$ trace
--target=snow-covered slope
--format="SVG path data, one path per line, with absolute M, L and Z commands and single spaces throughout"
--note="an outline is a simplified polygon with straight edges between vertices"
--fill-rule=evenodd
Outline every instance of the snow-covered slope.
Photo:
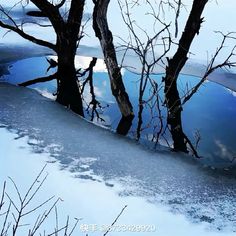
M 235 208 L 236 204 L 236 184 L 234 170 L 226 171 L 209 170 L 187 156 L 174 154 L 169 152 L 153 152 L 145 149 L 133 141 L 114 134 L 105 129 L 96 126 L 84 120 L 53 101 L 41 96 L 36 91 L 11 85 L 4 83 L 0 83 L 0 123 L 5 124 L 0 131 L 1 180 L 10 175 L 17 176 L 21 173 L 29 174 L 39 169 L 36 165 L 45 161 L 45 153 L 47 153 L 46 158 L 53 158 L 64 171 L 61 176 L 70 171 L 75 179 L 60 180 L 53 179 L 51 183 L 57 185 L 62 182 L 59 193 L 68 195 L 69 201 L 74 201 L 74 188 L 77 194 L 81 190 L 82 197 L 75 204 L 81 207 L 80 217 L 88 216 L 89 220 L 100 223 L 103 214 L 101 208 L 106 208 L 106 202 L 110 203 L 110 194 L 115 198 L 112 207 L 116 213 L 123 204 L 130 203 L 132 206 L 124 223 L 140 223 L 145 217 L 145 224 L 155 224 L 160 235 L 173 235 L 173 231 L 165 225 L 171 225 L 175 230 L 175 235 L 218 235 L 217 231 L 222 229 L 222 235 L 235 235 L 229 232 L 236 232 Z M 19 148 L 23 146 L 30 147 L 33 154 Z M 71 183 L 69 192 L 62 188 L 67 186 L 67 181 Z M 165 223 L 160 219 L 162 213 L 166 214 Z M 12 163 L 20 163 L 19 167 L 11 167 Z M 165 208 L 159 206 L 164 204 L 172 213 L 168 212 Z M 194 222 L 201 225 L 193 225 L 188 222 Z M 5 129 L 14 133 L 14 135 L 9 134 Z M 136 221 L 136 214 L 141 217 Z M 60 171 L 55 173 L 60 177 Z M 32 157 L 37 156 L 37 161 Z M 89 201 L 93 201 L 91 207 Z M 82 204 L 84 200 L 87 205 Z M 7 171 L 13 168 L 12 172 Z M 98 192 L 94 191 L 98 187 Z M 180 228 L 178 224 L 183 224 Z M 17 140 L 13 141 L 14 136 Z M 82 181 L 85 185 L 81 186 Z

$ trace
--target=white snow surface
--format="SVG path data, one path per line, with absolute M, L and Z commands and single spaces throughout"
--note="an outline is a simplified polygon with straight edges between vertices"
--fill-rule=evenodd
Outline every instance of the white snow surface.
M 52 195 L 60 197 L 64 200 L 59 211 L 63 220 L 68 213 L 71 217 L 83 218 L 78 226 L 79 236 L 86 233 L 81 231 L 81 224 L 95 224 L 99 226 L 111 224 L 124 206 L 129 205 L 118 221 L 116 225 L 155 225 L 155 232 L 111 232 L 110 235 L 153 235 L 168 236 L 203 235 L 210 236 L 225 235 L 236 235 L 236 221 L 235 217 L 236 197 L 236 183 L 233 171 L 219 171 L 206 169 L 188 156 L 173 154 L 167 151 L 155 152 L 146 149 L 127 138 L 121 137 L 82 119 L 62 106 L 40 95 L 37 91 L 25 88 L 18 87 L 4 83 L 0 83 L 0 144 L 0 181 L 3 182 L 9 175 L 15 180 L 21 190 L 25 191 L 44 164 L 48 163 L 46 171 L 50 174 L 37 199 L 43 200 Z M 104 235 L 100 230 L 94 232 L 88 232 L 89 235 Z M 51 219 L 45 227 L 52 228 L 53 221 Z M 27 229 L 27 226 L 21 230 Z

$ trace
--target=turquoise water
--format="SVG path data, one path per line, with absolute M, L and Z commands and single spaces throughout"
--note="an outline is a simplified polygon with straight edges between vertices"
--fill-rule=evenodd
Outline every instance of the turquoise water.
M 233 165 L 236 161 L 233 161 L 236 156 L 236 126 L 235 122 L 236 112 L 236 94 L 222 86 L 212 82 L 206 82 L 200 89 L 198 93 L 193 96 L 191 100 L 184 105 L 184 109 L 182 117 L 183 127 L 186 134 L 194 145 L 196 141 L 196 133 L 200 139 L 197 150 L 199 155 L 203 157 L 204 163 L 218 167 L 225 167 Z M 120 113 L 110 90 L 110 84 L 107 72 L 96 72 L 94 75 L 94 81 L 95 91 L 98 99 L 104 107 L 102 116 L 106 122 L 102 124 L 115 130 L 120 118 Z M 45 58 L 31 58 L 16 62 L 9 70 L 10 74 L 1 79 L 14 84 L 38 77 L 45 76 L 45 72 L 48 65 Z M 126 70 L 123 76 L 124 82 L 134 108 L 135 118 L 129 136 L 136 137 L 138 104 L 138 99 L 139 75 L 133 73 Z M 151 109 L 146 105 L 143 114 L 143 129 L 141 138 L 143 142 L 148 139 L 151 139 L 158 132 L 160 125 L 160 121 L 158 117 L 151 119 L 152 116 L 158 115 L 156 107 L 152 110 L 153 114 L 151 116 Z M 178 84 L 182 96 L 186 90 L 186 82 L 189 88 L 197 83 L 199 79 L 192 76 L 181 75 Z M 56 92 L 56 83 L 54 81 L 30 86 L 42 91 L 46 90 L 51 93 Z M 160 99 L 160 106 L 163 118 L 163 123 L 165 126 L 166 109 L 162 106 L 163 94 L 163 89 L 159 91 Z M 152 77 L 160 86 L 161 75 L 153 75 Z M 150 98 L 149 88 L 148 86 L 144 99 Z M 170 135 L 167 130 L 165 137 L 171 144 Z M 160 139 L 161 143 L 166 145 L 164 139 Z M 89 89 L 85 92 L 89 98 Z M 153 146 L 149 142 L 145 142 L 149 146 Z M 86 116 L 89 120 L 89 115 Z

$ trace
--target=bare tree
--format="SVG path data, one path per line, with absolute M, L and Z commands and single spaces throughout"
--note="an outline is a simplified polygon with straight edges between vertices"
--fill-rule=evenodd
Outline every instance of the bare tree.
M 160 103 L 161 99 L 158 92 L 162 89 L 162 82 L 158 83 L 152 78 L 156 65 L 161 62 L 170 50 L 171 42 L 171 37 L 169 29 L 170 25 L 165 23 L 160 20 L 154 9 L 152 4 L 147 0 L 150 10 L 149 14 L 153 16 L 154 22 L 153 24 L 155 29 L 155 23 L 158 22 L 159 28 L 152 33 L 152 35 L 149 33 L 136 23 L 136 22 L 131 16 L 130 8 L 138 4 L 138 2 L 130 1 L 118 1 L 123 20 L 125 24 L 128 29 L 129 34 L 128 43 L 125 39 L 121 39 L 122 43 L 119 48 L 125 51 L 125 55 L 130 51 L 135 53 L 140 62 L 141 68 L 137 68 L 138 70 L 139 77 L 138 114 L 138 120 L 136 132 L 136 139 L 139 140 L 141 136 L 141 131 L 145 129 L 143 126 L 143 111 L 145 106 L 149 106 L 151 115 L 151 120 L 153 120 L 155 116 L 154 114 L 154 109 L 158 111 L 159 115 L 158 117 L 160 125 L 160 129 L 157 133 L 162 133 L 163 129 L 162 117 L 160 109 Z M 148 87 L 150 90 L 150 95 L 148 99 L 144 98 Z M 144 36 L 142 40 L 140 38 L 140 33 Z M 157 55 L 156 50 L 160 53 Z M 149 123 L 145 126 L 148 127 Z
M 24 87 L 34 83 L 56 79 L 58 83 L 57 94 L 57 102 L 71 108 L 75 112 L 84 117 L 81 95 L 78 84 L 74 62 L 77 48 L 82 35 L 81 25 L 84 8 L 85 0 L 71 0 L 69 9 L 65 14 L 60 11 L 60 8 L 68 1 L 62 0 L 57 4 L 53 3 L 56 1 L 42 0 L 30 0 L 26 2 L 32 2 L 39 10 L 31 11 L 27 14 L 37 17 L 41 17 L 42 16 L 47 18 L 56 34 L 56 42 L 52 43 L 35 37 L 29 34 L 24 31 L 24 24 L 17 24 L 11 16 L 8 10 L 1 6 L 0 11 L 11 23 L 7 23 L 2 20 L 0 22 L 0 26 L 4 28 L 15 32 L 25 39 L 41 46 L 47 47 L 55 52 L 58 57 L 57 63 L 58 69 L 56 73 L 47 77 L 38 79 L 22 84 Z
M 140 4 L 140 1 L 132 1 L 124 0 L 125 4 L 123 6 L 120 0 L 120 7 L 124 21 L 131 35 L 128 44 L 126 41 L 126 46 L 127 50 L 133 50 L 140 60 L 141 68 L 139 92 L 139 109 L 138 116 L 137 137 L 139 140 L 141 132 L 144 128 L 142 128 L 142 113 L 145 105 L 149 106 L 152 117 L 155 117 L 153 110 L 153 108 L 158 111 L 159 117 L 159 130 L 154 129 L 156 133 L 152 140 L 158 142 L 161 135 L 166 141 L 167 145 L 170 146 L 169 142 L 164 136 L 168 129 L 171 133 L 174 144 L 174 149 L 179 151 L 188 152 L 188 146 L 196 157 L 198 157 L 196 149 L 189 138 L 183 132 L 181 116 L 182 107 L 181 100 L 177 86 L 177 80 L 181 71 L 187 60 L 190 47 L 195 36 L 199 31 L 202 20 L 201 15 L 207 2 L 208 1 L 193 2 L 192 9 L 186 22 L 185 29 L 178 43 L 175 43 L 171 36 L 170 27 L 170 22 L 168 25 L 163 18 L 165 14 L 165 5 L 173 10 L 174 10 L 175 18 L 175 38 L 178 34 L 178 20 L 181 8 L 183 7 L 182 1 L 161 1 L 157 3 L 158 10 L 151 1 L 147 0 L 144 2 L 152 9 L 147 13 L 154 17 L 154 27 L 158 24 L 159 29 L 155 31 L 154 37 L 151 37 L 142 27 L 138 26 L 135 20 L 131 19 L 129 9 Z M 154 70 L 159 67 L 155 67 L 159 64 L 165 65 L 167 63 L 165 70 L 166 73 L 163 79 L 157 83 L 155 80 L 151 79 L 151 75 L 155 74 Z M 160 102 L 161 98 L 159 93 L 164 87 L 165 99 L 163 104 L 167 109 L 167 127 L 164 125 L 163 118 L 160 107 Z M 167 58 L 167 61 L 164 60 L 172 45 L 177 45 L 177 50 L 172 59 Z M 145 101 L 144 98 L 145 90 L 151 86 L 147 84 L 151 84 L 152 90 L 150 98 Z M 141 40 L 137 29 L 146 35 L 146 43 Z M 158 125 L 154 123 L 154 127 L 157 127 Z M 156 52 L 160 52 L 158 57 Z M 156 101 L 152 102 L 154 98 Z M 124 8 L 126 11 L 124 14 Z
M 108 26 L 107 17 L 107 12 L 110 0 L 93 0 L 94 4 L 93 21 L 93 27 L 97 38 L 99 39 L 104 56 L 106 66 L 108 70 L 111 86 L 112 93 L 116 100 L 118 104 L 122 117 L 118 125 L 117 129 L 117 133 L 124 135 L 127 134 L 132 124 L 132 121 L 134 117 L 133 108 L 128 95 L 126 92 L 124 84 L 122 78 L 121 69 L 119 65 L 118 65 L 115 48 L 113 42 L 113 37 L 111 32 Z
M 193 1 L 191 10 L 187 19 L 184 30 L 178 42 L 172 37 L 170 24 L 165 23 L 166 7 L 172 9 L 174 16 L 174 36 L 177 37 L 179 32 L 178 21 L 181 11 L 184 6 L 181 0 L 177 1 L 171 0 L 155 2 L 157 5 L 148 0 L 144 1 L 134 0 L 119 0 L 121 13 L 129 32 L 129 37 L 128 42 L 121 38 L 123 43 L 121 46 L 125 48 L 125 52 L 131 49 L 138 57 L 141 65 L 139 85 L 139 102 L 138 121 L 136 135 L 138 140 L 143 130 L 150 127 L 149 123 L 143 126 L 142 114 L 145 106 L 150 108 L 151 124 L 156 135 L 153 136 L 152 141 L 158 142 L 160 136 L 165 139 L 169 147 L 169 141 L 164 138 L 167 129 L 170 131 L 173 141 L 174 150 L 186 152 L 190 151 L 194 156 L 199 157 L 197 150 L 200 139 L 200 134 L 196 136 L 196 146 L 186 135 L 183 130 L 181 117 L 183 106 L 199 89 L 211 73 L 221 68 L 229 68 L 236 65 L 231 61 L 235 51 L 235 46 L 221 63 L 216 61 L 220 61 L 218 57 L 225 47 L 227 40 L 231 39 L 235 40 L 233 31 L 227 34 L 221 33 L 223 37 L 222 41 L 206 68 L 206 71 L 199 83 L 190 89 L 187 85 L 184 96 L 180 97 L 177 85 L 179 76 L 188 59 L 191 45 L 195 37 L 199 32 L 203 19 L 201 15 L 208 1 L 207 0 Z M 154 17 L 153 25 L 155 29 L 154 37 L 142 27 L 138 26 L 136 19 L 132 19 L 130 9 L 135 11 L 134 7 L 143 4 L 148 5 L 151 10 L 146 14 Z M 164 86 L 165 98 L 163 104 L 167 109 L 167 127 L 163 121 L 162 110 L 159 101 L 162 99 L 159 93 Z M 159 69 L 158 64 L 166 65 L 164 70 L 165 74 L 161 82 L 151 78 L 154 73 L 155 69 Z M 173 56 L 166 61 L 164 57 L 166 56 L 172 46 L 176 47 L 176 51 Z M 159 117 L 159 121 L 153 119 L 157 115 L 152 109 L 158 110 Z M 149 89 L 150 97 L 147 99 L 147 89 Z M 157 22 L 162 23 L 158 25 L 159 29 L 156 29 Z M 146 42 L 143 38 L 142 34 L 147 38 Z M 163 54 L 160 53 L 160 47 L 162 48 Z M 157 121 L 160 124 L 152 124 Z M 164 41 L 161 44 L 160 40 Z M 159 48 L 156 49 L 157 44 Z
M 177 86 L 177 81 L 180 73 L 182 69 L 186 63 L 188 59 L 188 54 L 192 43 L 195 37 L 199 32 L 203 19 L 201 16 L 204 9 L 208 1 L 206 0 L 199 1 L 193 1 L 192 8 L 185 26 L 185 28 L 179 41 L 177 51 L 171 59 L 168 59 L 168 64 L 166 68 L 166 74 L 163 79 L 165 83 L 165 92 L 166 100 L 165 100 L 168 111 L 168 122 L 174 143 L 174 149 L 180 151 L 188 152 L 188 145 L 193 153 L 196 157 L 200 157 L 199 156 L 196 149 L 189 138 L 186 135 L 183 130 L 182 125 L 181 114 L 183 109 L 183 105 L 192 98 L 193 95 L 197 93 L 201 86 L 207 79 L 210 74 L 214 73 L 217 69 L 234 67 L 236 65 L 235 61 L 231 61 L 235 55 L 235 46 L 233 46 L 231 50 L 225 58 L 220 62 L 219 56 L 225 47 L 228 40 L 235 40 L 235 33 L 231 32 L 226 34 L 219 32 L 222 36 L 222 40 L 220 44 L 217 48 L 206 68 L 206 70 L 200 81 L 196 85 L 189 90 L 187 85 L 187 90 L 185 94 L 180 98 Z M 196 145 L 197 147 L 200 140 L 198 137 L 196 141 Z
M 1 223 L 0 234 L 2 236 L 10 235 L 15 236 L 22 233 L 22 227 L 25 227 L 25 233 L 29 236 L 33 236 L 37 234 L 42 235 L 46 235 L 46 231 L 49 229 L 42 229 L 46 222 L 50 221 L 55 209 L 55 219 L 56 221 L 53 232 L 48 233 L 47 235 L 60 235 L 60 234 L 64 236 L 68 235 L 72 235 L 80 220 L 80 219 L 75 218 L 75 222 L 71 227 L 69 215 L 67 218 L 66 223 L 62 226 L 60 226 L 59 223 L 57 207 L 59 203 L 63 199 L 59 198 L 55 199 L 55 196 L 43 200 L 36 204 L 35 199 L 37 195 L 41 189 L 46 180 L 48 175 L 44 173 L 46 166 L 46 164 L 39 173 L 25 193 L 23 195 L 21 192 L 15 181 L 10 177 L 9 178 L 12 184 L 16 194 L 10 194 L 7 192 L 6 181 L 4 182 L 3 189 L 0 196 L 0 219 Z M 32 223 L 28 225 L 29 216 Z
M 188 152 L 187 146 L 188 140 L 185 135 L 183 131 L 181 118 L 182 108 L 181 100 L 179 94 L 177 86 L 177 81 L 180 73 L 185 64 L 188 59 L 188 54 L 192 43 L 195 37 L 199 32 L 203 19 L 201 16 L 206 5 L 209 0 L 194 0 L 193 2 L 191 11 L 189 15 L 186 23 L 185 28 L 179 41 L 177 50 L 172 58 L 168 60 L 168 64 L 166 68 L 166 74 L 163 80 L 165 83 L 165 101 L 168 111 L 168 116 L 167 120 L 173 140 L 174 144 L 174 149 L 179 151 Z

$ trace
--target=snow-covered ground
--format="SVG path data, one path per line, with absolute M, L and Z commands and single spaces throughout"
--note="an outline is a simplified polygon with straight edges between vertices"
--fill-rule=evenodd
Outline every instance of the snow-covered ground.
M 82 119 L 65 108 L 29 89 L 1 83 L 0 88 L 0 121 L 1 125 L 0 132 L 0 156 L 1 160 L 0 173 L 1 183 L 9 176 L 16 180 L 20 189 L 25 190 L 46 162 L 49 162 L 47 169 L 49 176 L 40 194 L 39 199 L 43 199 L 55 194 L 64 200 L 62 207 L 62 218 L 68 213 L 72 217 L 83 218 L 80 224 L 96 224 L 100 230 L 103 225 L 111 224 L 124 205 L 129 205 L 117 223 L 117 225 L 142 225 L 155 226 L 155 232 L 138 233 L 124 232 L 110 235 L 209 235 L 236 235 L 235 209 L 236 205 L 236 185 L 234 171 L 218 171 L 205 168 L 187 156 L 161 152 L 156 153 L 146 149 L 131 140 L 116 135 Z M 98 229 L 97 232 L 90 232 L 89 235 L 103 235 Z

